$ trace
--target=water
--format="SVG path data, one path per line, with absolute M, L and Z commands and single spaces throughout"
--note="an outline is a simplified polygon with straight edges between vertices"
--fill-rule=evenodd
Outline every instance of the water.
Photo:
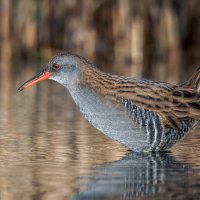
M 6 70 L 0 72 L 0 200 L 6 200 L 13 199 L 17 200 L 30 199 L 38 200 L 61 199 L 173 199 L 200 199 L 200 137 L 199 128 L 189 135 L 182 142 L 177 144 L 171 151 L 165 153 L 143 154 L 134 153 L 129 151 L 118 143 L 113 141 L 102 134 L 89 125 L 82 117 L 73 102 L 67 91 L 61 86 L 51 81 L 46 81 L 20 93 L 16 91 L 20 83 L 31 77 L 34 73 L 35 69 L 26 69 L 13 75 L 14 74 Z

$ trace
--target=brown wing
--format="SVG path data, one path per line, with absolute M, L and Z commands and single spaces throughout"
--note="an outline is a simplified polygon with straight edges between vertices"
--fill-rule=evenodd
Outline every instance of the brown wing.
M 158 82 L 147 80 L 135 78 L 127 77 L 121 77 L 119 76 L 106 74 L 95 69 L 94 69 L 89 72 L 87 71 L 82 71 L 82 78 L 84 77 L 83 81 L 85 81 L 86 85 L 104 96 L 107 95 L 112 97 L 114 101 L 121 103 L 123 99 L 128 100 L 134 106 L 148 110 L 157 114 L 161 120 L 163 125 L 168 128 L 176 129 L 180 128 L 180 120 L 186 118 L 190 118 L 198 120 L 200 119 L 200 93 L 198 93 L 198 84 L 200 80 L 200 70 L 187 82 L 181 85 L 177 86 L 166 83 Z M 193 86 L 192 89 L 189 87 Z
M 135 86 L 123 86 L 118 89 L 118 95 L 130 101 L 136 106 L 153 112 L 157 114 L 160 118 L 166 128 L 171 128 L 176 129 L 180 128 L 180 119 L 190 118 L 198 120 L 200 117 L 200 100 L 199 102 L 200 94 L 196 90 L 190 89 L 184 89 L 174 86 L 167 84 L 161 83 L 161 85 L 157 84 L 153 85 L 147 84 L 135 84 Z
M 190 118 L 198 120 L 200 119 L 200 93 L 195 90 L 191 89 L 186 89 L 178 88 L 174 90 L 172 94 L 173 98 L 173 111 L 178 118 Z

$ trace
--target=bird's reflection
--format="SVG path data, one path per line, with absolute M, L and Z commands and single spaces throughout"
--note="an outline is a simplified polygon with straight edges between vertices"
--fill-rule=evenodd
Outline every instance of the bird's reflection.
M 124 157 L 120 160 L 104 164 L 92 170 L 91 175 L 86 175 L 78 178 L 78 182 L 80 187 L 80 191 L 71 198 L 74 199 L 131 199 L 132 197 L 136 197 L 154 195 L 158 193 L 167 194 L 169 190 L 173 190 L 175 188 L 179 190 L 184 184 L 191 184 L 189 180 L 191 176 L 194 172 L 194 170 L 186 164 L 176 161 L 175 157 L 169 153 L 137 154 L 139 153 L 130 152 Z M 182 178 L 180 178 L 181 173 L 183 173 Z M 196 195 L 195 191 L 193 195 Z M 195 182 L 193 186 L 194 189 Z

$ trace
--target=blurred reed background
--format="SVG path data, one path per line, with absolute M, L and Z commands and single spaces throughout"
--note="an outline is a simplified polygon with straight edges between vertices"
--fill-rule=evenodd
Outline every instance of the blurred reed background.
M 0 57 L 2 62 L 32 59 L 43 59 L 48 60 L 54 53 L 64 50 L 80 54 L 91 60 L 103 70 L 109 72 L 132 76 L 142 76 L 157 80 L 168 81 L 174 83 L 186 79 L 199 64 L 200 38 L 200 5 L 198 0 L 109 0 L 41 0 L 0 0 L 0 20 L 1 24 L 0 29 Z M 6 66 L 2 65 L 0 67 L 3 68 Z
M 80 186 L 73 180 L 95 165 L 119 159 L 126 153 L 126 149 L 121 145 L 109 139 L 90 126 L 79 113 L 69 95 L 61 86 L 50 81 L 37 85 L 23 93 L 18 93 L 17 88 L 22 82 L 31 77 L 56 53 L 64 50 L 79 54 L 89 59 L 104 71 L 129 76 L 142 76 L 146 78 L 174 83 L 187 79 L 200 64 L 200 2 L 196 0 L 0 0 L 0 146 L 0 199 L 58 199 L 62 196 L 66 199 L 78 191 Z M 177 159 L 200 166 L 199 136 L 198 131 L 192 133 L 181 143 L 177 144 L 174 151 Z M 174 179 L 181 180 L 179 176 L 173 176 L 169 185 L 174 189 Z M 161 166 L 159 161 L 154 164 Z M 165 175 L 165 170 L 160 170 Z M 144 166 L 150 166 L 148 162 Z M 180 174 L 181 178 L 186 174 Z M 185 195 L 185 187 L 182 185 Z

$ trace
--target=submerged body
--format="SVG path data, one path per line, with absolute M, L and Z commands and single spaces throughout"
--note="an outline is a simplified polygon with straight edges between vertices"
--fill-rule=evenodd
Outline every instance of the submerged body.
M 170 147 L 183 137 L 191 129 L 196 125 L 200 116 L 200 111 L 199 99 L 200 95 L 198 91 L 199 83 L 200 70 L 188 81 L 181 85 L 172 85 L 167 83 L 157 82 L 136 78 L 125 77 L 107 74 L 99 70 L 88 61 L 80 56 L 65 53 L 61 53 L 53 58 L 44 70 L 20 87 L 21 90 L 39 81 L 49 78 L 58 82 L 68 89 L 75 102 L 86 119 L 96 128 L 111 138 L 121 143 L 130 149 L 136 151 L 159 151 Z

